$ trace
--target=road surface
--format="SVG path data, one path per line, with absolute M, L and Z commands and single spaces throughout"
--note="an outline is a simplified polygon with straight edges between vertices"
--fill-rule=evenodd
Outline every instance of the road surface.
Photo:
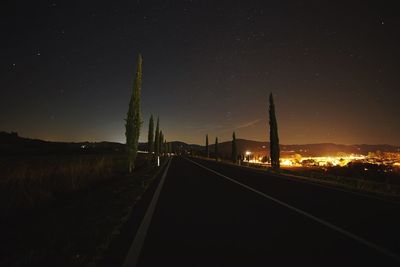
M 141 227 L 126 259 L 124 266 L 400 266 L 400 204 L 310 183 L 270 175 L 254 170 L 204 160 L 175 157 L 161 181 L 154 198 L 146 215 Z

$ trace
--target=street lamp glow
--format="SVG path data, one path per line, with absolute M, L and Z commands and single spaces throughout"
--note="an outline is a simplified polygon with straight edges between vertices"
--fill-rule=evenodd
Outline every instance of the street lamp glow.
M 245 153 L 247 156 L 251 154 L 251 152 L 250 151 L 246 151 Z

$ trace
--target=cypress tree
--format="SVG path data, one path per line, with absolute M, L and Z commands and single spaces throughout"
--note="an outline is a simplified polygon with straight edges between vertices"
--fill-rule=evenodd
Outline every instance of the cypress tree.
M 148 138 L 148 151 L 150 155 L 154 152 L 154 123 L 153 116 L 152 114 L 149 121 Z
M 235 163 L 237 162 L 237 148 L 236 139 L 235 132 L 233 132 L 232 139 L 232 162 Z
M 160 129 L 159 137 L 159 141 L 158 146 L 159 146 L 158 150 L 161 155 L 163 153 L 162 148 L 163 150 L 163 140 L 164 138 L 163 133 Z
M 140 133 L 141 124 L 140 97 L 141 90 L 142 84 L 142 57 L 140 53 L 138 56 L 136 73 L 134 85 L 132 94 L 130 99 L 125 126 L 126 130 L 125 134 L 126 136 L 126 143 L 128 155 L 128 168 L 130 173 L 133 171 L 138 149 L 138 141 Z
M 161 150 L 163 154 L 165 152 L 164 149 L 164 145 L 163 147 L 164 143 L 164 136 L 163 132 L 161 132 L 160 147 L 160 152 Z
M 216 137 L 215 142 L 215 158 L 217 162 L 218 160 L 218 137 Z
M 206 136 L 206 146 L 205 144 L 206 151 L 206 155 L 208 159 L 209 157 L 209 147 L 208 134 Z
M 270 93 L 269 100 L 269 114 L 270 136 L 270 151 L 271 165 L 273 169 L 279 169 L 280 167 L 280 151 L 279 144 L 278 129 L 276 117 L 275 113 L 275 109 L 273 97 L 272 93 Z
M 154 144 L 154 148 L 155 156 L 158 156 L 160 151 L 159 150 L 159 136 L 160 132 L 159 127 L 159 118 L 158 116 L 157 121 L 155 133 Z

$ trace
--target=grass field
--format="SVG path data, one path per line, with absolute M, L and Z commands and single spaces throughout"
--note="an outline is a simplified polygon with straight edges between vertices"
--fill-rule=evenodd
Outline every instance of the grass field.
M 1 163 L 2 168 L 1 195 L 2 200 L 8 200 L 7 205 L 3 204 L 3 211 L 0 218 L 1 225 L 0 230 L 3 245 L 0 254 L 0 266 L 87 266 L 99 260 L 121 228 L 131 215 L 132 210 L 153 179 L 155 173 L 161 169 L 147 163 L 146 155 L 140 153 L 136 162 L 137 167 L 132 175 L 127 173 L 124 155 L 115 154 L 103 155 L 58 156 L 54 157 L 30 157 L 16 160 L 10 159 L 3 159 Z
M 333 167 L 325 169 L 323 168 L 310 168 L 300 167 L 298 168 L 283 168 L 280 173 L 305 177 L 328 183 L 334 185 L 342 186 L 350 189 L 354 189 L 358 191 L 362 191 L 391 198 L 400 198 L 400 176 L 398 173 L 370 172 L 349 167 Z
M 109 154 L 95 155 L 58 155 L 4 158 L 0 159 L 0 206 L 2 213 L 17 209 L 24 208 L 30 209 L 69 195 L 71 193 L 86 189 L 92 185 L 110 178 L 125 171 L 125 156 L 120 154 Z M 144 157 L 142 156 L 137 159 L 139 169 L 145 162 Z

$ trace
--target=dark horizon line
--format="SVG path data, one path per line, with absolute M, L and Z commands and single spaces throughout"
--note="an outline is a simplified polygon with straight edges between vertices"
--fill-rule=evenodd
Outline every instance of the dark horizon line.
M 319 145 L 331 145 L 354 146 L 361 146 L 365 145 L 372 146 L 389 146 L 396 147 L 400 148 L 400 145 L 390 144 L 386 143 L 376 144 L 358 143 L 360 144 L 348 144 L 329 142 L 322 142 L 320 143 L 309 143 L 301 144 L 297 143 L 293 144 L 283 144 L 281 143 L 278 145 L 283 146 L 296 146 Z M 103 143 L 101 142 L 115 143 L 123 145 L 125 144 L 117 141 L 108 141 L 104 140 L 100 141 L 63 141 L 59 140 L 57 141 L 53 141 L 37 138 L 33 138 L 20 136 L 17 132 L 12 132 L 0 131 L 0 133 L 4 133 L 9 134 L 16 133 L 19 138 L 21 138 L 33 140 L 37 140 L 46 142 L 61 143 Z M 205 144 L 188 143 L 184 141 L 176 140 L 173 141 L 168 141 L 167 143 L 179 142 L 184 143 L 187 145 L 193 145 L 205 147 Z M 241 138 L 236 138 L 237 141 L 241 140 L 254 142 L 265 143 L 269 144 L 269 141 L 264 141 L 256 140 Z M 230 140 L 226 141 L 219 142 L 219 144 L 230 142 L 232 141 Z M 211 143 L 210 142 L 209 146 L 213 146 L 215 144 Z M 140 142 L 139 143 L 145 144 L 148 142 Z

